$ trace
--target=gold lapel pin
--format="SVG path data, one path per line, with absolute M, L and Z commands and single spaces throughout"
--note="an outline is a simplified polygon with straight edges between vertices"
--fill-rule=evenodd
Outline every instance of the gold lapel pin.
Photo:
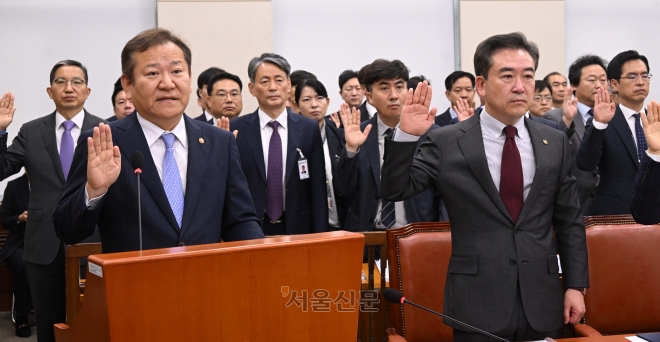
M 548 141 L 544 139 L 543 138 L 543 143 L 546 145 L 548 145 Z
M 200 144 L 204 144 L 204 139 L 200 137 L 198 140 Z

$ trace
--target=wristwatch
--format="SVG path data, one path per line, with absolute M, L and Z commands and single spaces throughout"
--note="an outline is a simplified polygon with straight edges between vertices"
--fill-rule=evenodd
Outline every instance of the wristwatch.
M 586 294 L 587 289 L 585 288 L 569 288 L 577 291 L 581 292 L 584 297 Z

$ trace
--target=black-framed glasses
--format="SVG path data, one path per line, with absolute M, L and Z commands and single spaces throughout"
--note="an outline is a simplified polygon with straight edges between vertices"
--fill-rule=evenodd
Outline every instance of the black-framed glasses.
M 224 92 L 219 92 L 215 94 L 212 95 L 217 97 L 221 100 L 225 100 L 226 99 L 228 95 L 233 99 L 237 99 L 241 94 L 240 92 L 232 92 L 228 94 Z

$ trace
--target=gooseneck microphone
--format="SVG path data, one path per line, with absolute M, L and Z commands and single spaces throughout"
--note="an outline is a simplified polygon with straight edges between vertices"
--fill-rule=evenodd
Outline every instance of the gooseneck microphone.
M 134 151 L 131 155 L 130 162 L 132 166 L 137 177 L 137 188 L 138 210 L 138 215 L 139 237 L 139 241 L 140 251 L 144 250 L 143 249 L 142 240 L 142 231 L 141 208 L 141 193 L 140 176 L 142 172 L 142 168 L 144 163 L 144 157 L 141 151 Z
M 387 288 L 383 291 L 383 295 L 386 300 L 392 303 L 399 304 L 409 304 L 413 306 L 417 307 L 434 314 L 442 317 L 450 321 L 494 339 L 500 341 L 511 342 L 507 340 L 487 332 L 455 319 L 434 311 L 412 302 L 407 300 L 402 294 L 403 293 L 391 288 Z

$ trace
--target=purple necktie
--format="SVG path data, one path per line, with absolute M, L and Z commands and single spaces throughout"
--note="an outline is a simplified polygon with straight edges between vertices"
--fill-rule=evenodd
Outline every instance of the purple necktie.
M 517 133 L 517 128 L 513 126 L 505 126 L 504 131 L 506 138 L 502 154 L 501 174 L 500 185 L 500 196 L 506 208 L 514 222 L 517 222 L 520 213 L 524 203 L 524 182 L 521 157 L 515 141 Z
M 61 123 L 64 128 L 64 132 L 62 133 L 60 151 L 60 158 L 64 179 L 66 180 L 68 176 L 72 162 L 74 151 L 74 145 L 73 138 L 71 134 L 72 127 L 75 127 L 75 122 L 68 120 Z
M 272 126 L 273 132 L 270 139 L 268 155 L 267 184 L 266 213 L 271 220 L 274 221 L 278 220 L 282 215 L 283 211 L 283 186 L 282 181 L 283 177 L 282 146 L 282 142 L 278 130 L 279 123 L 276 121 L 271 121 L 267 124 Z

